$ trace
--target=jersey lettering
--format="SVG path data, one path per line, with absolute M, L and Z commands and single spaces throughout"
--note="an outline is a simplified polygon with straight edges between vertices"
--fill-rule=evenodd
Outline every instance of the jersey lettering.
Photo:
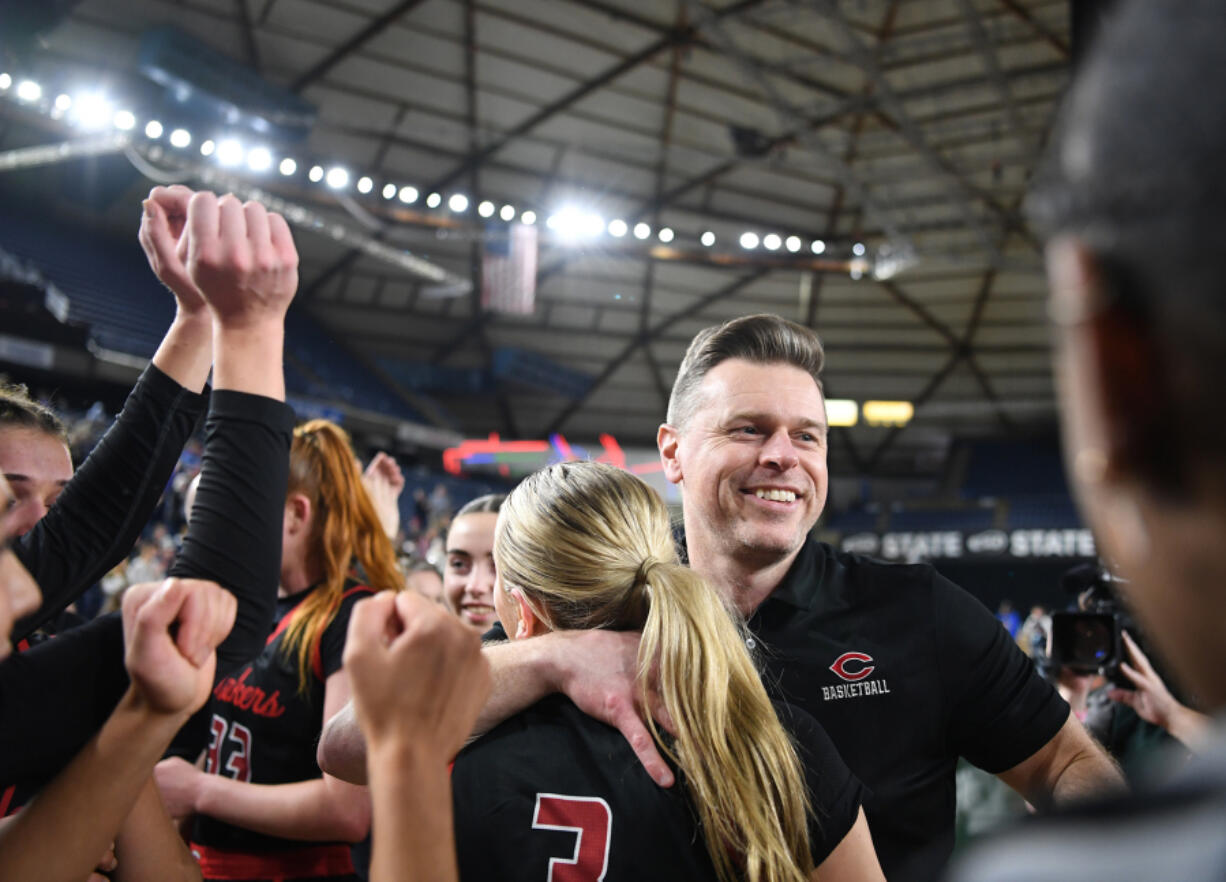
M 221 716 L 213 715 L 210 722 L 210 741 L 206 753 L 205 772 L 211 774 L 220 774 L 223 768 L 233 779 L 244 782 L 251 781 L 251 769 L 250 762 L 252 743 L 252 734 L 249 728 L 237 721 L 230 724 Z M 227 741 L 237 746 L 230 750 L 223 767 L 221 760 L 222 750 Z
M 601 882 L 607 873 L 612 821 L 610 806 L 604 799 L 597 797 L 582 797 L 556 794 L 538 793 L 533 818 L 533 829 L 567 831 L 577 833 L 573 856 L 569 859 L 555 857 L 550 859 L 547 882 Z
M 210 721 L 210 740 L 206 754 L 205 773 L 216 774 L 220 766 L 219 761 L 220 750 L 224 740 L 227 727 L 226 721 L 218 715 L 213 715 Z

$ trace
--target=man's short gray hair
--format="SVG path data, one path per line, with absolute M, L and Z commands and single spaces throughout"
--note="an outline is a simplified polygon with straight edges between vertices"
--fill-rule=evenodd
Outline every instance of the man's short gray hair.
M 701 331 L 694 337 L 681 364 L 668 401 L 667 423 L 679 427 L 689 420 L 697 404 L 697 390 L 708 372 L 724 361 L 731 359 L 741 359 L 758 364 L 782 363 L 799 368 L 810 375 L 821 390 L 820 374 L 824 363 L 824 351 L 817 334 L 807 327 L 771 314 L 759 314 L 736 318 Z

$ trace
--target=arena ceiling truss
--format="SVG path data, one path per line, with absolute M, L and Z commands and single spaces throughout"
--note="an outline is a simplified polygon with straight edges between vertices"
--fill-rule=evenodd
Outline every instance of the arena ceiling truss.
M 303 176 L 268 173 L 249 184 L 361 235 L 342 237 L 303 232 L 301 308 L 411 400 L 432 396 L 439 421 L 470 435 L 540 438 L 556 431 L 588 441 L 611 432 L 625 445 L 651 445 L 686 343 L 698 328 L 750 312 L 774 311 L 818 329 L 828 350 L 826 391 L 832 398 L 911 400 L 916 417 L 905 427 L 858 425 L 836 431 L 831 457 L 834 473 L 909 475 L 939 471 L 951 438 L 1049 429 L 1055 418 L 1040 245 L 1023 216 L 1023 197 L 1044 149 L 1071 66 L 1067 0 L 106 0 L 83 0 L 40 36 L 37 62 L 116 84 L 131 76 L 138 43 L 150 27 L 171 24 L 317 108 L 304 143 L 274 145 L 375 180 L 374 192 L 337 194 Z M 539 214 L 540 242 L 535 308 L 528 316 L 482 309 L 483 248 L 490 233 L 475 209 L 484 200 Z M 477 393 L 408 390 L 389 368 L 389 359 L 484 373 L 496 381 Z M 542 223 L 565 206 L 650 230 L 646 239 L 600 233 L 569 242 Z M 505 350 L 529 352 L 583 383 L 555 389 L 500 376 L 495 363 Z M 130 226 L 142 180 L 98 215 L 99 224 Z M 409 251 L 456 284 L 442 285 L 380 256 L 380 249 Z M 3 150 L 40 143 L 20 116 L 5 109 Z M 437 209 L 379 197 L 384 181 L 442 198 Z M 465 211 L 448 211 L 450 194 L 467 195 Z M 190 177 L 203 158 L 173 165 Z

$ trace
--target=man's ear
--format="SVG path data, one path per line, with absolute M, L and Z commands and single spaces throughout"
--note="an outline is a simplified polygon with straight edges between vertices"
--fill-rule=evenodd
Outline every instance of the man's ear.
M 514 639 L 523 639 L 538 635 L 550 630 L 536 614 L 532 606 L 528 602 L 522 590 L 517 587 L 511 587 L 510 593 L 515 604 L 518 619 Z
M 1138 467 L 1145 468 L 1161 456 L 1161 439 L 1169 433 L 1168 418 L 1171 403 L 1163 390 L 1168 387 L 1167 367 L 1149 325 L 1114 305 L 1096 256 L 1081 241 L 1067 237 L 1049 245 L 1048 264 L 1052 285 L 1053 317 L 1066 335 L 1067 383 L 1078 388 L 1071 405 L 1088 410 L 1082 414 L 1066 414 L 1066 419 L 1083 420 L 1102 427 L 1095 442 L 1104 456 L 1102 479 L 1113 480 L 1133 475 Z
M 668 424 L 663 424 L 658 428 L 657 444 L 665 476 L 669 482 L 676 484 L 680 483 L 683 477 L 680 459 L 680 434 L 677 428 Z

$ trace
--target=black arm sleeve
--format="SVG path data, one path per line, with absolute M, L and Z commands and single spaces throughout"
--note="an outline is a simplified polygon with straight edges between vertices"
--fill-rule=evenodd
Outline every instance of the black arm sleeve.
M 279 572 L 283 510 L 288 476 L 289 447 L 295 416 L 282 401 L 222 389 L 214 392 L 207 425 L 202 476 L 183 549 L 170 570 L 174 576 L 215 580 L 235 594 L 239 605 L 234 629 L 218 649 L 217 676 L 260 653 L 274 616 Z M 0 774 L 0 786 L 20 781 L 36 791 L 88 741 L 112 711 L 127 684 L 121 618 L 116 614 L 59 636 L 0 665 L 0 767 L 14 775 Z M 202 708 L 175 739 L 173 753 L 194 758 L 203 746 L 208 723 Z
M 12 633 L 15 642 L 54 617 L 130 552 L 172 474 L 183 447 L 204 409 L 206 396 L 188 391 L 151 364 L 133 388 L 120 415 L 75 475 L 50 511 L 32 530 L 13 544 L 16 555 L 41 587 L 43 599 L 39 609 L 17 622 Z
M 24 797 L 36 791 L 73 757 L 105 722 L 127 687 L 128 677 L 122 661 L 124 653 L 122 622 L 118 612 L 94 620 L 5 660 L 0 666 L 0 786 L 16 785 Z
M 234 593 L 239 604 L 234 629 L 218 648 L 218 677 L 260 654 L 273 623 L 280 570 L 282 527 L 289 471 L 289 452 L 295 418 L 290 406 L 266 397 L 228 390 L 214 390 L 206 427 L 206 438 L 200 482 L 183 547 L 168 573 L 175 577 L 211 579 Z

